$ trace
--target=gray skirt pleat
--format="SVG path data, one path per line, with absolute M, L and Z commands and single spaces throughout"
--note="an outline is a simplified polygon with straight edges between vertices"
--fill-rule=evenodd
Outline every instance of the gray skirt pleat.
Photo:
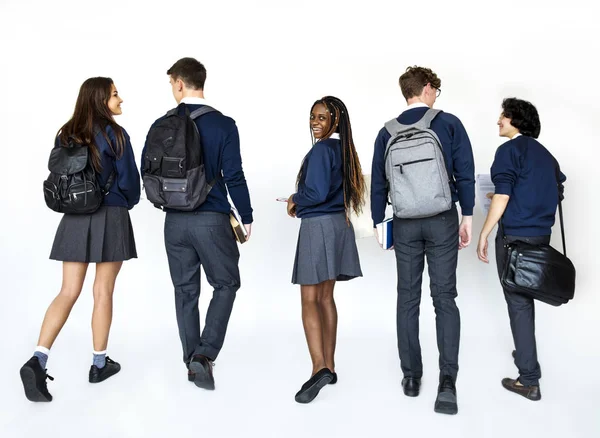
M 65 214 L 58 227 L 49 259 L 61 261 L 92 263 L 113 262 L 124 261 L 133 258 L 137 258 L 135 240 L 128 210 L 124 207 L 108 206 L 101 206 L 97 211 L 91 214 Z
M 346 222 L 345 213 L 334 214 L 302 219 L 300 228 L 292 278 L 292 284 L 313 285 L 329 280 L 347 281 L 362 275 L 354 230 L 352 224 Z

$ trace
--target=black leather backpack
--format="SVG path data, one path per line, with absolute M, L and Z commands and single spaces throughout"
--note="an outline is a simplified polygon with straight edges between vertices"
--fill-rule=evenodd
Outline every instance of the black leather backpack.
M 43 184 L 44 195 L 47 206 L 54 211 L 69 214 L 89 214 L 95 212 L 102 204 L 103 198 L 110 188 L 115 176 L 113 171 L 104 187 L 99 186 L 96 174 L 89 157 L 90 153 L 88 145 L 81 145 L 71 141 L 68 145 L 61 145 L 54 148 L 51 152 L 48 164 L 50 174 Z

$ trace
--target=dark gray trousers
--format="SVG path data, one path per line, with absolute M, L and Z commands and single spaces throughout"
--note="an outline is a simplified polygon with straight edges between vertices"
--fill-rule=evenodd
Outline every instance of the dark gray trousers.
M 164 236 L 170 272 L 175 291 L 176 316 L 183 349 L 183 359 L 187 364 L 195 354 L 202 354 L 212 360 L 216 359 L 223 345 L 229 319 L 237 291 L 240 286 L 240 278 L 238 266 L 239 252 L 229 221 L 228 215 L 214 212 L 179 212 L 166 214 Z M 200 293 L 200 269 L 202 265 L 208 282 L 214 289 L 207 313 L 204 330 L 200 332 L 200 318 L 198 304 Z
M 458 214 L 455 206 L 450 210 L 433 217 L 417 219 L 401 219 L 394 217 L 393 230 L 394 247 L 397 263 L 398 284 L 397 321 L 398 347 L 402 370 L 405 377 L 422 378 L 423 369 L 419 333 L 419 322 L 422 276 L 426 255 L 430 280 L 430 289 L 436 316 L 436 325 L 439 356 L 440 377 L 449 376 L 456 380 L 458 369 L 458 361 L 460 334 L 460 313 L 455 301 L 457 296 L 456 283 L 456 273 L 458 254 Z
M 510 322 L 516 352 L 515 363 L 519 371 L 519 381 L 524 385 L 528 386 L 533 385 L 538 387 L 541 376 L 541 369 L 538 361 L 535 334 L 535 307 L 533 299 L 524 295 L 503 290 L 507 304 Z M 503 233 L 498 231 L 495 242 L 496 254 L 496 261 L 499 278 L 501 277 L 507 254 L 505 244 L 519 240 L 534 245 L 549 244 L 550 236 L 523 237 L 517 236 L 505 236 L 507 240 L 503 240 Z

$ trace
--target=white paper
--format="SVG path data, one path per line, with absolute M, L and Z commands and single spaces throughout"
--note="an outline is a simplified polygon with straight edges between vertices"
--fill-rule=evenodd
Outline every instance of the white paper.
M 478 202 L 484 214 L 487 216 L 491 203 L 491 197 L 488 197 L 488 195 L 493 195 L 495 191 L 495 187 L 493 183 L 489 174 L 478 174 L 476 177 L 477 194 Z

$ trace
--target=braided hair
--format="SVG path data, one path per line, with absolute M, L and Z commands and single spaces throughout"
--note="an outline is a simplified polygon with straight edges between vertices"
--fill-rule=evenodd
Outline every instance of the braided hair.
M 330 129 L 323 135 L 322 139 L 328 138 L 334 133 L 339 133 L 341 143 L 344 203 L 347 213 L 351 207 L 357 215 L 361 213 L 364 202 L 366 188 L 359 159 L 353 141 L 351 125 L 347 108 L 341 100 L 332 96 L 326 96 L 314 103 L 311 108 L 311 113 L 315 106 L 321 104 L 325 106 L 331 117 Z M 318 139 L 315 138 L 311 129 L 311 137 L 313 146 Z M 299 173 L 296 181 L 299 182 L 302 175 L 302 165 Z

